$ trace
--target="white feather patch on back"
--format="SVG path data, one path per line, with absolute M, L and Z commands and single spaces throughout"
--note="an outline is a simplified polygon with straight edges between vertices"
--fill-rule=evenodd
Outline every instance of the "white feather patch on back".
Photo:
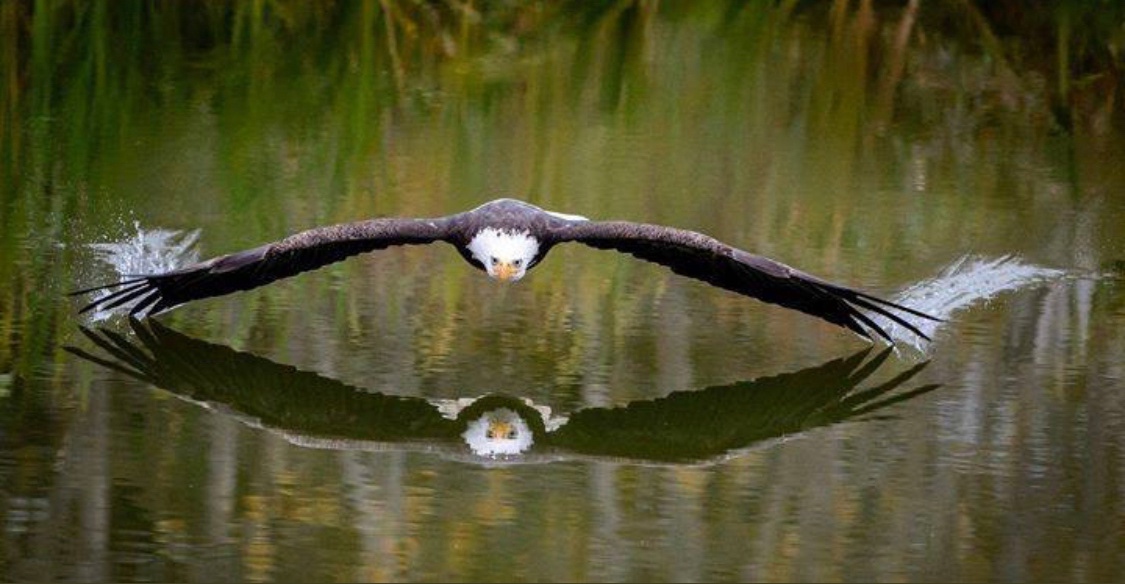
M 475 258 L 483 264 L 488 265 L 491 258 L 496 257 L 502 261 L 509 262 L 516 259 L 523 259 L 529 261 L 536 256 L 539 248 L 538 241 L 526 231 L 504 231 L 491 227 L 483 229 L 476 234 L 467 246 Z

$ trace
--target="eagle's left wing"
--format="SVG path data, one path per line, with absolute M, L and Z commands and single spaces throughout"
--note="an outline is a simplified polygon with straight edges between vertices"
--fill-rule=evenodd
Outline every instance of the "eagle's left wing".
M 573 222 L 553 233 L 555 242 L 575 241 L 596 248 L 614 250 L 669 267 L 675 273 L 702 281 L 759 300 L 797 310 L 851 330 L 868 339 L 872 330 L 893 344 L 893 340 L 882 327 L 859 309 L 867 310 L 887 318 L 927 340 L 928 336 L 892 309 L 923 318 L 939 320 L 919 311 L 837 284 L 826 281 L 776 261 L 732 247 L 704 234 L 665 226 L 621 221 Z

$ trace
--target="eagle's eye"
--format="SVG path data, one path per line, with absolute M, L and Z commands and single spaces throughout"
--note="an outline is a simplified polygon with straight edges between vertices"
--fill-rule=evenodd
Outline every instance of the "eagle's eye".
M 512 262 L 515 267 L 520 267 L 522 264 L 522 259 L 517 259 Z
M 511 430 L 507 433 L 506 438 L 510 440 L 514 440 L 517 436 L 517 432 L 515 430 Z
M 486 431 L 486 438 L 490 439 L 494 439 L 495 438 L 494 431 L 490 429 Z
M 499 262 L 498 258 L 494 256 L 493 256 L 489 259 L 491 259 L 491 264 L 493 265 L 497 265 Z

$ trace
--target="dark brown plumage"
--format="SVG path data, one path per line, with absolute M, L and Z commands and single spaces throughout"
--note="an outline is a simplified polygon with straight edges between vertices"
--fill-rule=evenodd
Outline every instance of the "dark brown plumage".
M 414 245 L 443 241 L 455 246 L 464 258 L 479 269 L 489 269 L 471 243 L 482 231 L 529 235 L 537 244 L 524 269 L 539 263 L 555 244 L 575 241 L 598 249 L 615 250 L 668 267 L 674 272 L 744 295 L 813 315 L 869 338 L 871 330 L 893 343 L 887 332 L 859 309 L 881 315 L 924 338 L 929 338 L 892 309 L 927 319 L 938 320 L 916 310 L 821 279 L 772 260 L 743 251 L 699 233 L 664 226 L 620 221 L 589 221 L 579 217 L 548 212 L 527 203 L 503 198 L 464 213 L 432 219 L 376 219 L 311 229 L 267 245 L 219 257 L 162 274 L 145 275 L 72 293 L 76 296 L 104 289 L 117 289 L 87 304 L 81 311 L 113 308 L 135 302 L 128 313 L 153 315 L 186 302 L 251 289 L 363 253 L 398 245 Z

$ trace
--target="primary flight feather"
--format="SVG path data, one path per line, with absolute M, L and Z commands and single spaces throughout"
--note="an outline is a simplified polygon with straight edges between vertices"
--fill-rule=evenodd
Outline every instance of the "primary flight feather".
M 886 331 L 860 309 L 882 316 L 924 338 L 929 338 L 894 310 L 927 319 L 938 320 L 921 312 L 841 285 L 832 283 L 772 260 L 735 248 L 701 233 L 664 226 L 623 221 L 590 221 L 583 217 L 551 212 L 518 200 L 497 199 L 467 212 L 431 219 L 382 218 L 315 228 L 263 246 L 218 257 L 164 273 L 141 276 L 71 293 L 75 296 L 109 288 L 114 291 L 89 303 L 81 311 L 115 308 L 133 302 L 129 315 L 153 315 L 187 302 L 254 288 L 346 259 L 351 256 L 392 246 L 424 244 L 440 241 L 452 244 L 471 265 L 502 281 L 518 281 L 558 243 L 573 242 L 621 252 L 671 268 L 672 272 L 763 301 L 800 311 L 848 329 L 870 340 L 870 330 L 893 343 Z

